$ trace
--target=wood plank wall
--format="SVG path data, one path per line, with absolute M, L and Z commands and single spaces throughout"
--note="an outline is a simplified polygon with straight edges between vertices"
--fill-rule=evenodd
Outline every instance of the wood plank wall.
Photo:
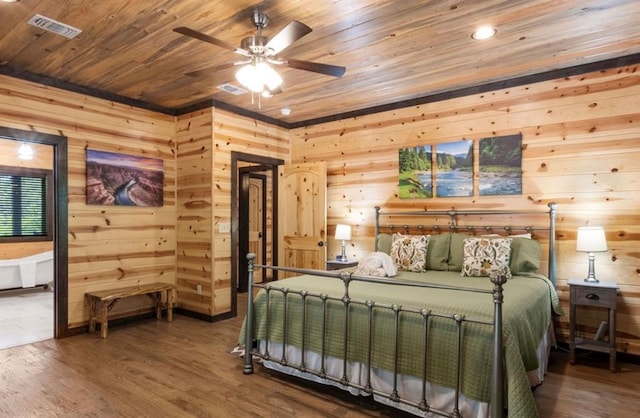
M 236 250 L 231 248 L 231 232 L 219 232 L 220 223 L 231 223 L 231 155 L 233 151 L 286 160 L 289 154 L 289 132 L 285 129 L 217 109 L 207 109 L 178 117 L 177 123 L 178 209 L 178 230 L 177 234 L 179 307 L 211 317 L 231 311 L 232 286 L 231 281 L 231 253 Z M 202 286 L 202 294 L 198 294 L 198 285 Z
M 5 139 L 0 139 L 0 165 L 28 168 L 35 168 L 49 170 L 53 170 L 53 147 L 51 146 L 34 143 L 30 144 L 34 152 L 34 156 L 32 160 L 24 160 L 17 158 L 18 151 L 22 143 L 18 141 Z M 35 242 L 0 243 L 0 259 L 12 259 L 19 258 L 52 250 L 54 244 L 50 241 L 39 241 Z
M 68 140 L 69 258 L 69 306 L 69 328 L 85 325 L 88 318 L 88 309 L 84 300 L 84 292 L 91 290 L 98 290 L 157 281 L 176 283 L 175 253 L 176 243 L 175 229 L 176 217 L 175 194 L 175 122 L 173 117 L 9 77 L 0 76 L 0 126 L 66 136 Z M 86 148 L 164 159 L 164 205 L 156 208 L 139 208 L 108 206 L 87 206 L 85 198 L 85 152 Z M 147 311 L 149 305 L 147 297 L 115 305 L 113 316 Z
M 332 235 L 337 222 L 354 225 L 348 256 L 356 260 L 373 250 L 374 205 L 395 209 L 502 209 L 543 210 L 550 201 L 558 202 L 558 274 L 557 287 L 566 313 L 556 324 L 560 340 L 568 341 L 568 278 L 584 278 L 587 273 L 587 255 L 575 251 L 576 229 L 582 225 L 602 225 L 606 230 L 609 252 L 596 254 L 596 272 L 600 280 L 616 280 L 620 286 L 618 301 L 618 350 L 640 355 L 640 74 L 635 67 L 625 67 L 501 90 L 296 129 L 291 132 L 291 163 L 326 161 L 328 173 L 328 236 Z M 523 193 L 517 196 L 484 196 L 403 200 L 398 198 L 398 152 L 400 148 L 449 142 L 464 138 L 476 140 L 487 136 L 523 134 Z M 601 312 L 589 312 L 584 332 L 594 331 L 602 318 Z M 340 252 L 338 242 L 329 238 L 329 258 Z

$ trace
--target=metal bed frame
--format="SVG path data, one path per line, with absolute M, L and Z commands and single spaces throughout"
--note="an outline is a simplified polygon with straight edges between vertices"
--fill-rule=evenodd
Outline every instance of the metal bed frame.
M 245 324 L 245 353 L 243 374 L 252 374 L 254 370 L 253 361 L 254 356 L 305 372 L 330 381 L 337 382 L 340 386 L 356 388 L 366 394 L 384 396 L 394 403 L 412 406 L 422 411 L 449 417 L 462 417 L 459 405 L 461 382 L 462 330 L 464 323 L 477 323 L 493 327 L 493 342 L 491 382 L 490 416 L 494 418 L 504 416 L 503 392 L 504 388 L 503 370 L 504 350 L 502 338 L 503 330 L 502 316 L 503 286 L 507 280 L 506 276 L 498 274 L 491 275 L 494 290 L 486 290 L 456 287 L 449 287 L 397 280 L 390 278 L 376 278 L 358 275 L 345 271 L 338 272 L 262 265 L 254 264 L 256 256 L 250 252 L 247 256 L 249 286 Z M 292 294 L 302 300 L 302 330 L 306 329 L 306 307 L 309 301 L 315 299 L 321 302 L 324 319 L 329 302 L 342 304 L 344 310 L 342 372 L 341 378 L 328 375 L 325 369 L 325 338 L 326 322 L 322 322 L 321 366 L 319 371 L 308 370 L 305 360 L 306 340 L 302 331 L 301 361 L 298 365 L 288 362 L 286 352 L 287 342 L 287 315 L 288 299 Z M 379 303 L 369 300 L 364 301 L 353 299 L 350 295 L 350 284 L 354 282 L 363 282 L 393 284 L 409 286 L 446 289 L 491 294 L 494 306 L 492 321 L 471 318 L 458 314 L 444 314 L 427 309 Z M 456 375 L 454 407 L 450 412 L 434 408 L 426 397 L 427 378 L 426 367 L 429 355 L 426 344 L 429 321 L 433 317 L 446 318 L 456 325 Z M 401 398 L 398 392 L 399 319 L 401 314 L 412 314 L 421 318 L 423 326 L 422 370 L 423 368 L 421 401 L 415 402 Z M 254 314 L 253 289 L 264 289 L 268 305 L 272 291 L 282 294 L 284 301 L 284 334 L 281 358 L 276 358 L 269 353 L 269 337 L 267 332 L 265 352 L 261 353 L 254 345 L 253 328 Z M 392 389 L 389 393 L 376 390 L 371 386 L 371 344 L 374 310 L 384 310 L 390 312 L 394 319 L 393 344 L 394 348 Z M 343 281 L 344 289 L 343 297 L 331 297 L 327 295 L 274 287 L 268 283 L 258 284 L 253 282 L 254 268 L 259 268 L 334 278 Z M 360 306 L 368 312 L 368 359 L 366 363 L 366 381 L 364 385 L 349 381 L 347 374 L 347 359 L 350 306 Z M 458 217 L 466 215 L 504 215 L 543 214 L 548 212 L 514 211 L 469 211 L 397 212 L 381 213 L 380 208 L 376 207 L 375 236 L 380 232 L 379 219 L 381 215 L 406 216 L 449 216 L 449 231 L 480 229 L 484 231 L 502 229 L 509 233 L 514 229 L 510 227 L 477 227 L 458 224 Z M 555 226 L 556 204 L 548 204 L 549 228 L 535 228 L 531 227 L 517 228 L 527 230 L 544 229 L 549 231 L 549 277 L 555 285 Z M 402 231 L 408 231 L 409 225 L 401 225 Z M 431 230 L 440 230 L 440 226 L 432 226 Z M 388 225 L 392 230 L 397 227 Z

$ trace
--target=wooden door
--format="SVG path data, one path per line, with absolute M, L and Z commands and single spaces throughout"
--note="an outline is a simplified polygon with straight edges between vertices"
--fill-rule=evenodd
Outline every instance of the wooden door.
M 315 163 L 292 164 L 278 167 L 278 223 L 280 247 L 278 265 L 288 267 L 324 269 L 326 260 L 326 166 L 325 162 Z M 293 274 L 281 274 L 280 277 L 288 277 Z
M 252 174 L 249 178 L 249 200 L 248 227 L 249 241 L 248 252 L 256 254 L 255 264 L 265 264 L 265 253 L 266 249 L 265 242 L 265 218 L 266 214 L 265 209 L 265 188 L 266 176 Z M 254 272 L 254 282 L 259 283 L 263 282 L 263 269 L 256 269 Z

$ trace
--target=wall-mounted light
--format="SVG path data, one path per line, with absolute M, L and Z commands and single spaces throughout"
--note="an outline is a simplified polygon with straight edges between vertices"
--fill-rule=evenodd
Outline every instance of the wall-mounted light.
M 32 147 L 31 145 L 26 143 L 22 143 L 19 148 L 18 151 L 18 157 L 23 160 L 32 160 L 34 156 L 34 152 Z

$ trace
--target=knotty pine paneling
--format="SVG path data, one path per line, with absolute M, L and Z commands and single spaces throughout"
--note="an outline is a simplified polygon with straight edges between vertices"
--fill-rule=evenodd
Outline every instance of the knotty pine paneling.
M 175 250 L 176 246 L 175 165 L 175 122 L 173 117 L 5 76 L 0 76 L 0 126 L 60 135 L 68 137 L 68 211 L 69 249 L 68 278 L 61 278 L 68 281 L 68 326 L 72 328 L 87 325 L 88 309 L 84 300 L 84 292 L 158 281 L 176 283 Z M 162 207 L 140 208 L 86 205 L 85 191 L 86 175 L 85 153 L 87 148 L 164 159 L 164 201 Z M 112 317 L 150 311 L 149 298 L 140 297 L 118 303 L 113 310 Z
M 215 146 L 214 167 L 215 189 L 214 206 L 217 222 L 231 223 L 231 153 L 235 151 L 265 157 L 289 160 L 289 134 L 288 130 L 218 109 L 216 109 L 214 119 L 214 140 Z M 231 233 L 221 233 L 216 229 L 216 244 L 214 258 L 217 272 L 219 276 L 215 278 L 214 285 L 216 293 L 216 308 L 222 312 L 231 310 L 231 272 L 229 267 L 232 254 L 236 250 L 231 247 Z M 268 197 L 266 209 L 269 213 L 272 198 Z M 271 241 L 267 241 L 267 253 L 270 253 L 270 247 Z M 239 256 L 239 262 L 245 262 L 244 256 Z
M 208 315 L 214 315 L 211 282 L 213 266 L 212 256 L 213 244 L 213 211 L 212 207 L 213 193 L 212 160 L 213 156 L 212 143 L 212 109 L 201 111 L 178 117 L 176 125 L 177 159 L 178 174 L 177 179 L 178 190 L 177 197 L 177 281 L 179 297 L 178 306 L 187 310 Z
M 231 312 L 231 254 L 231 233 L 219 233 L 219 223 L 231 223 L 231 153 L 235 151 L 267 157 L 288 159 L 289 143 L 287 130 L 217 109 L 208 109 L 177 117 L 177 142 L 178 191 L 177 196 L 177 250 L 179 306 L 188 310 L 211 316 Z M 200 284 L 202 294 L 197 293 Z
M 330 235 L 338 222 L 353 224 L 353 238 L 347 249 L 349 258 L 361 258 L 373 250 L 374 205 L 392 209 L 504 209 L 545 210 L 548 202 L 558 202 L 557 229 L 558 249 L 557 286 L 566 314 L 557 321 L 558 338 L 566 343 L 568 334 L 568 278 L 587 276 L 587 254 L 575 252 L 576 229 L 582 225 L 602 225 L 606 229 L 609 251 L 596 255 L 596 274 L 602 280 L 617 280 L 621 287 L 618 299 L 618 350 L 640 355 L 640 168 L 640 75 L 634 67 L 624 67 L 401 109 L 291 130 L 291 163 L 326 161 L 328 174 L 328 222 Z M 397 198 L 398 148 L 443 143 L 465 138 L 476 140 L 485 137 L 523 133 L 523 192 L 517 196 L 484 196 L 404 200 Z M 329 258 L 340 252 L 340 243 L 329 238 Z M 586 324 L 586 331 L 594 331 L 599 322 L 595 319 Z

